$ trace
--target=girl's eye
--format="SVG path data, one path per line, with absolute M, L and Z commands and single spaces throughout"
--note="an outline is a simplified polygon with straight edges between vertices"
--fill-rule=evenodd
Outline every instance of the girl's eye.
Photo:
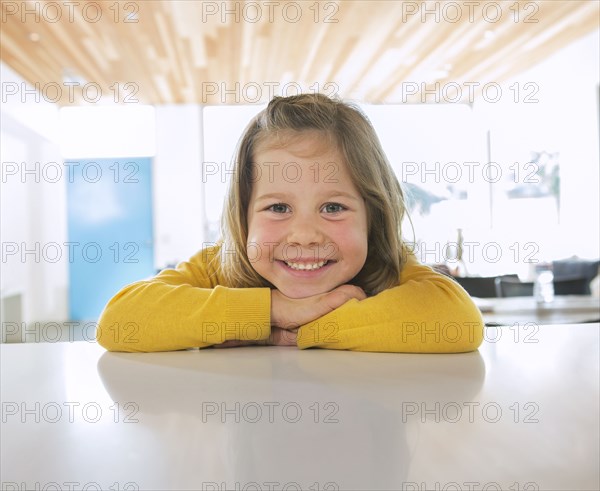
M 337 213 L 342 211 L 346 209 L 347 208 L 342 205 L 337 203 L 329 203 L 325 205 L 324 204 L 323 210 L 327 213 Z
M 276 213 L 285 213 L 288 211 L 288 207 L 286 204 L 280 203 L 279 203 L 271 205 L 268 209 L 268 210 L 273 212 Z

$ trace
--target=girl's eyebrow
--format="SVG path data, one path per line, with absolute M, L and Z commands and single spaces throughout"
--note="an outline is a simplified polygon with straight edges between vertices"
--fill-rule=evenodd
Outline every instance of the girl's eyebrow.
M 326 195 L 329 196 L 329 199 L 339 197 L 343 197 L 356 201 L 360 201 L 360 198 L 353 194 L 348 193 L 343 191 L 335 191 Z
M 260 201 L 270 199 L 284 200 L 287 197 L 289 197 L 289 195 L 285 196 L 287 195 L 280 193 L 267 193 L 269 194 L 264 194 L 256 198 L 256 201 Z
M 323 195 L 327 197 L 326 199 L 330 199 L 340 197 L 344 197 L 351 200 L 356 201 L 360 201 L 360 198 L 352 194 L 339 190 L 334 190 Z M 283 200 L 289 199 L 290 195 L 281 193 L 268 193 L 257 197 L 255 201 L 270 200 L 270 199 Z

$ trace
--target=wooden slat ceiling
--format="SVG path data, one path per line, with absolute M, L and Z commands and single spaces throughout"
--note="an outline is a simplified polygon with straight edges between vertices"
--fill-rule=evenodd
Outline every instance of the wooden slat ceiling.
M 471 99 L 470 86 L 478 93 L 483 84 L 505 82 L 575 40 L 599 28 L 599 2 L 595 0 L 579 1 L 543 1 L 415 2 L 358 0 L 340 1 L 231 1 L 159 0 L 75 2 L 37 1 L 2 1 L 0 59 L 29 82 L 43 90 L 46 99 L 58 100 L 61 105 L 94 103 L 101 94 L 105 99 L 156 104 L 181 103 L 220 104 L 266 102 L 275 92 L 290 96 L 298 90 L 323 92 L 372 103 L 436 102 L 436 96 L 421 89 L 433 90 L 438 82 L 440 102 L 455 101 L 460 92 L 463 103 Z

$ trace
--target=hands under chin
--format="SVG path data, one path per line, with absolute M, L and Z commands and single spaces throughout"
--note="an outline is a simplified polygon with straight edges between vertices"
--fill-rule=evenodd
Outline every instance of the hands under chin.
M 215 348 L 227 348 L 254 345 L 271 346 L 297 346 L 297 338 L 298 328 L 289 330 L 273 326 L 272 325 L 270 337 L 266 340 L 255 341 L 239 340 L 229 340 L 213 346 Z
M 358 286 L 344 284 L 328 292 L 304 298 L 291 298 L 286 296 L 278 290 L 271 290 L 271 336 L 266 340 L 257 341 L 235 340 L 229 340 L 213 346 L 219 348 L 223 348 L 254 345 L 296 346 L 297 335 L 299 327 L 317 319 L 336 309 L 348 301 L 353 299 L 362 300 L 366 298 L 364 291 Z

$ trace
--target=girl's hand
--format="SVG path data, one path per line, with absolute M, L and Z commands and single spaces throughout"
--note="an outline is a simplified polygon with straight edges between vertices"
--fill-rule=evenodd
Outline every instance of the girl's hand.
M 344 304 L 349 300 L 355 298 L 359 300 L 365 299 L 366 295 L 360 287 L 346 284 L 340 286 L 329 292 L 309 297 L 299 299 L 295 299 L 285 296 L 278 290 L 271 290 L 271 325 L 286 330 L 296 330 L 302 325 L 321 317 Z
M 268 339 L 266 344 L 276 346 L 297 346 L 297 338 L 298 328 L 290 330 L 283 329 L 273 326 L 271 329 L 271 334 Z
M 366 295 L 360 287 L 346 284 L 340 286 L 329 292 L 309 297 L 298 299 L 287 297 L 277 290 L 271 290 L 271 336 L 266 340 L 257 341 L 239 340 L 230 340 L 212 346 L 216 348 L 225 348 L 254 345 L 296 346 L 297 334 L 299 327 L 320 317 L 334 310 L 353 298 L 360 300 L 366 299 Z
M 214 348 L 227 348 L 252 345 L 262 345 L 285 346 L 297 346 L 297 335 L 298 329 L 287 330 L 276 327 L 272 327 L 270 337 L 266 340 L 257 341 L 239 340 L 229 340 L 219 344 L 213 345 Z

